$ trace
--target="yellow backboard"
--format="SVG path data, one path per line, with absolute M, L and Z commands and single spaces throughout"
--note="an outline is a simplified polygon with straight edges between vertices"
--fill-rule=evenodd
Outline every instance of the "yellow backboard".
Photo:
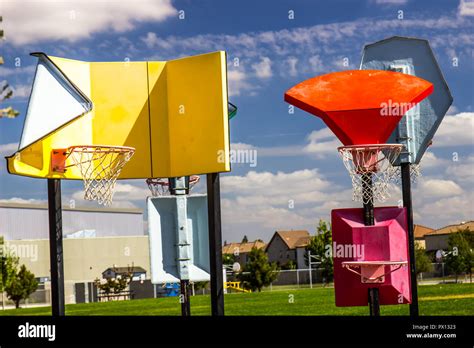
M 10 174 L 45 178 L 82 179 L 79 172 L 74 166 L 62 173 L 53 171 L 51 167 L 51 153 L 53 149 L 61 149 L 77 145 L 102 145 L 135 147 L 135 154 L 123 169 L 119 179 L 128 179 L 158 177 L 173 177 L 230 171 L 226 62 L 225 51 L 161 62 L 84 62 L 36 54 L 39 58 L 19 150 L 7 159 Z

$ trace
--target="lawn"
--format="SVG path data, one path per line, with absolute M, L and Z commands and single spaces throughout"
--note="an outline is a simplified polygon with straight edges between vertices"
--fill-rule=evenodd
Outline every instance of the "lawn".
M 225 299 L 225 315 L 368 315 L 368 307 L 335 307 L 334 302 L 334 288 L 315 288 L 314 289 L 282 290 L 267 291 L 260 293 L 244 293 L 226 294 Z M 440 284 L 419 286 L 419 306 L 421 315 L 474 315 L 474 284 Z M 180 307 L 177 297 L 167 298 L 121 301 L 102 303 L 74 304 L 66 305 L 66 314 L 70 316 L 107 315 L 113 316 L 126 315 L 168 315 L 173 316 L 180 315 Z M 210 297 L 205 295 L 191 297 L 191 315 L 210 315 Z M 14 310 L 0 311 L 0 315 L 51 315 L 51 307 L 39 307 Z M 381 315 L 409 315 L 408 305 L 397 305 L 395 306 L 381 306 Z

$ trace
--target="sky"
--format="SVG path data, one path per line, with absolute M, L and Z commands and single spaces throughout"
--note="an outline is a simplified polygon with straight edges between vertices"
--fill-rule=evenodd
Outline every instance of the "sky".
M 0 43 L 0 54 L 6 62 L 0 69 L 0 81 L 8 80 L 16 95 L 7 103 L 21 112 L 17 119 L 0 119 L 0 153 L 2 157 L 13 154 L 18 148 L 36 62 L 28 53 L 38 51 L 56 56 L 88 61 L 123 61 L 164 60 L 225 49 L 228 59 L 229 101 L 239 106 L 238 114 L 230 123 L 232 149 L 256 150 L 257 162 L 232 163 L 232 170 L 221 177 L 223 239 L 229 242 L 241 240 L 245 234 L 251 240 L 259 238 L 268 242 L 275 230 L 305 229 L 314 234 L 319 219 L 330 220 L 330 209 L 361 206 L 352 200 L 351 180 L 336 150 L 340 143 L 319 118 L 297 109 L 292 113 L 283 99 L 284 92 L 301 81 L 330 72 L 359 68 L 363 46 L 394 35 L 428 39 L 453 96 L 454 100 L 421 163 L 422 173 L 413 187 L 414 213 L 415 223 L 437 228 L 474 219 L 474 132 L 473 87 L 474 1 L 416 1 L 412 0 L 258 1 L 224 1 L 212 0 L 188 1 L 146 0 L 130 1 L 92 0 L 50 1 L 2 0 L 0 7 L 6 39 Z M 0 202 L 46 202 L 46 180 L 9 175 L 2 160 L 0 164 Z M 143 180 L 131 180 L 117 183 L 113 206 L 145 208 L 145 199 L 149 192 Z M 96 204 L 82 200 L 82 183 L 62 181 L 63 203 L 74 200 L 76 206 Z M 376 206 L 397 205 L 401 198 L 400 188 L 393 184 L 389 200 Z M 194 191 L 204 193 L 205 187 L 201 182 Z

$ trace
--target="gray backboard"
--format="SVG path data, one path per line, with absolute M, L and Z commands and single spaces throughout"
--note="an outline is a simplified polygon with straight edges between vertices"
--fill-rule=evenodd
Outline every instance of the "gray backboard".
M 434 136 L 442 120 L 453 101 L 451 94 L 428 41 L 422 39 L 395 36 L 364 46 L 360 69 L 391 70 L 417 76 L 430 82 L 435 86 L 432 94 L 407 112 L 389 138 L 388 143 L 399 143 L 405 145 L 405 149 L 401 154 L 395 165 L 408 162 L 418 164 Z
M 184 243 L 189 244 L 189 281 L 210 281 L 210 275 L 209 250 L 207 204 L 207 196 L 202 193 L 189 196 L 185 196 L 186 202 L 186 241 L 178 241 L 177 218 L 177 206 L 179 202 L 177 196 L 148 197 L 147 203 L 149 244 L 150 242 L 151 273 L 152 284 L 160 284 L 171 282 L 177 282 L 181 280 L 177 259 L 178 255 L 177 246 Z

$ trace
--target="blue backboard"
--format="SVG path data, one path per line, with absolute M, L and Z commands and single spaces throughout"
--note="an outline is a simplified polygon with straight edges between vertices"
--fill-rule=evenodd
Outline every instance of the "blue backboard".
M 394 36 L 365 46 L 363 52 L 360 69 L 390 70 L 412 75 L 425 79 L 434 84 L 434 90 L 432 94 L 407 112 L 389 138 L 388 143 L 399 143 L 405 146 L 395 165 L 402 163 L 419 163 L 446 113 L 453 101 L 452 96 L 428 41 L 423 39 Z

